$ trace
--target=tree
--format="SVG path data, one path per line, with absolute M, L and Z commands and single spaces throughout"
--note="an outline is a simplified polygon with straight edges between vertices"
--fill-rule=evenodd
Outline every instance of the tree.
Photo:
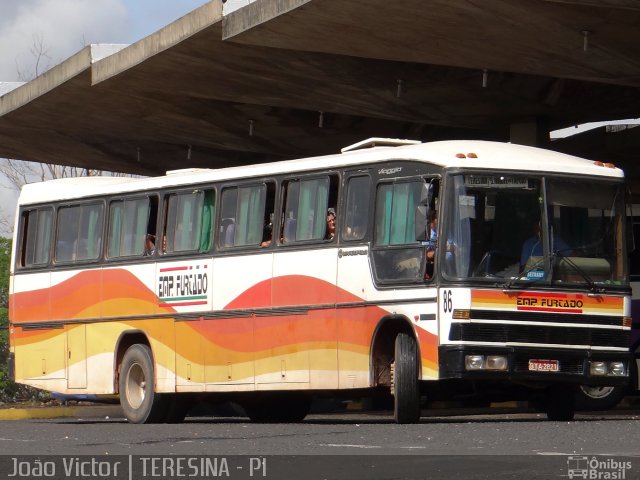
M 21 69 L 20 65 L 16 65 L 18 79 L 25 82 L 31 80 L 50 68 L 50 64 L 51 58 L 48 54 L 49 49 L 46 45 L 42 34 L 35 34 L 32 36 L 33 42 L 30 51 L 34 59 L 34 71 L 26 71 Z
M 9 350 L 8 339 L 8 303 L 9 281 L 9 272 L 11 253 L 11 247 L 12 243 L 10 239 L 0 237 L 0 401 L 9 394 L 15 392 L 15 385 L 9 381 L 7 373 L 7 362 Z

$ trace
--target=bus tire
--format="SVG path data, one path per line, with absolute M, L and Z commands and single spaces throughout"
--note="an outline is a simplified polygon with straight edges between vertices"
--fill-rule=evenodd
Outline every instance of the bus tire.
M 154 369 L 151 351 L 147 345 L 141 344 L 134 344 L 128 348 L 124 355 L 121 366 L 119 381 L 120 402 L 124 413 L 129 422 L 138 424 L 147 423 L 158 423 L 164 421 L 167 412 L 169 397 L 155 393 L 154 384 Z
M 396 336 L 395 345 L 393 383 L 392 385 L 394 398 L 394 418 L 397 423 L 401 424 L 418 423 L 420 418 L 420 397 L 418 379 L 418 370 L 417 347 L 415 339 L 412 336 L 405 333 L 400 333 Z
M 576 387 L 574 394 L 575 397 L 574 402 L 576 410 L 581 411 L 597 411 L 608 410 L 614 407 L 623 399 L 627 392 L 627 386 L 618 386 L 614 387 L 610 386 L 596 386 L 580 385 Z
M 573 420 L 575 414 L 574 397 L 574 387 L 567 385 L 554 385 L 547 389 L 545 397 L 545 408 L 548 419 L 552 421 L 569 421 Z

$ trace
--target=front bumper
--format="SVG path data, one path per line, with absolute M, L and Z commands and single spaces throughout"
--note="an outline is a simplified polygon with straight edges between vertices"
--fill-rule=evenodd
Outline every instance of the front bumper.
M 439 347 L 439 357 L 440 379 L 451 379 L 499 381 L 507 381 L 548 385 L 556 383 L 569 383 L 599 386 L 623 386 L 629 384 L 629 365 L 631 358 L 630 353 L 622 352 L 604 352 L 585 350 L 532 348 L 528 347 L 495 347 L 459 345 Z M 502 355 L 508 357 L 508 370 L 477 370 L 469 371 L 465 369 L 465 355 Z M 627 374 L 623 376 L 596 376 L 590 375 L 589 361 L 615 361 L 624 362 Z M 558 371 L 529 371 L 529 363 L 530 359 L 558 360 Z

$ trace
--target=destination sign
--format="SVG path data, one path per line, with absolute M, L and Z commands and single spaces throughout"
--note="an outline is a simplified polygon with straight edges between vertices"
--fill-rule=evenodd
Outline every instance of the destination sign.
M 529 183 L 527 178 L 517 177 L 495 176 L 466 175 L 464 178 L 466 187 L 481 187 L 504 188 L 511 188 L 524 189 L 528 188 Z

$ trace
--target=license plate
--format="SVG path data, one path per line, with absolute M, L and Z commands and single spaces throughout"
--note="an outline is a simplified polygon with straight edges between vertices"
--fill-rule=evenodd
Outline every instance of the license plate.
M 529 371 L 554 372 L 559 372 L 559 360 L 534 359 L 529 359 Z

